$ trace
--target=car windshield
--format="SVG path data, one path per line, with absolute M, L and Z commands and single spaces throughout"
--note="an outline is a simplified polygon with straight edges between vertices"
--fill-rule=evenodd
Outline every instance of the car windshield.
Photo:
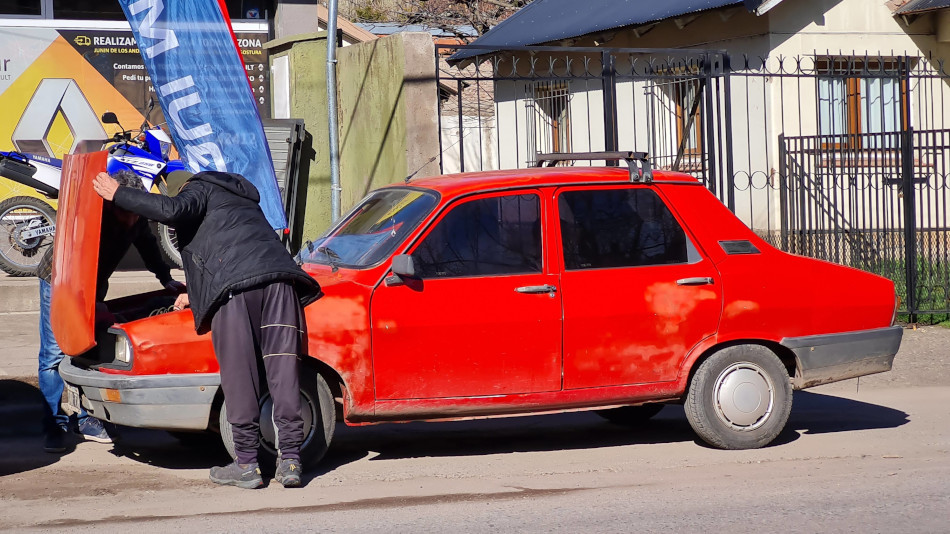
M 317 263 L 358 268 L 374 265 L 385 259 L 430 212 L 438 202 L 438 196 L 432 192 L 416 189 L 393 188 L 373 192 L 363 200 L 338 224 L 325 235 L 303 247 L 298 256 L 301 263 Z

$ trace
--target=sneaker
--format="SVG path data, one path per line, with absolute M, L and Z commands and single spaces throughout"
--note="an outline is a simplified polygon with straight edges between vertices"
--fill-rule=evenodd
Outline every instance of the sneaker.
M 254 489 L 264 485 L 258 463 L 254 462 L 249 464 L 239 464 L 236 460 L 232 463 L 222 467 L 211 467 L 209 479 L 218 484 L 236 486 L 245 489 Z
M 112 439 L 101 421 L 94 417 L 88 416 L 79 421 L 77 429 L 77 433 L 83 436 L 85 439 L 101 443 L 113 443 Z
M 300 461 L 296 459 L 278 459 L 278 462 L 275 474 L 275 480 L 280 483 L 286 488 L 291 487 L 297 487 L 301 485 L 301 479 L 302 467 Z
M 47 432 L 44 442 L 44 451 L 51 453 L 61 453 L 66 451 L 66 437 L 68 433 L 65 426 L 55 425 L 54 429 Z

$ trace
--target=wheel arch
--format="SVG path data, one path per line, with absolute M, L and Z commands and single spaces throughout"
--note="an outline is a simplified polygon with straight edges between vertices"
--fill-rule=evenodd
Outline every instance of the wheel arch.
M 701 364 L 715 354 L 727 348 L 740 345 L 749 345 L 762 346 L 776 355 L 785 367 L 790 378 L 794 378 L 797 371 L 797 361 L 793 352 L 788 348 L 775 341 L 753 338 L 739 338 L 715 343 L 698 351 L 695 357 L 687 361 L 687 371 L 683 376 L 681 385 L 684 397 L 688 390 L 688 387 Z
M 316 358 L 310 357 L 303 357 L 301 360 L 301 366 L 315 373 L 322 375 L 330 389 L 335 401 L 339 405 L 336 415 L 337 420 L 341 420 L 347 407 L 346 397 L 347 387 L 342 375 L 333 368 L 324 362 Z

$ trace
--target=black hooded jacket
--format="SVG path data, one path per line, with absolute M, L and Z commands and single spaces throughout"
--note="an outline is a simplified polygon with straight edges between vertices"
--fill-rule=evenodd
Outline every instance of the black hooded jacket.
M 259 193 L 253 184 L 238 174 L 209 171 L 195 174 L 173 198 L 120 186 L 113 199 L 117 206 L 145 217 L 171 226 L 175 229 L 182 257 L 190 303 L 198 334 L 208 331 L 214 314 L 231 293 L 259 286 L 277 280 L 290 282 L 294 285 L 302 305 L 306 305 L 322 296 L 318 283 L 299 267 L 281 243 L 259 206 Z

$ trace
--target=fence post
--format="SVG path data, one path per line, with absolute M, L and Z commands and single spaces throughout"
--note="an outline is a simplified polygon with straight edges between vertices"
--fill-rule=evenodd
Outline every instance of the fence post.
M 615 65 L 615 58 L 610 51 L 604 50 L 602 54 L 602 77 L 604 120 L 604 139 L 606 151 L 618 151 L 618 136 L 616 80 L 617 76 Z M 618 162 L 614 160 L 607 160 L 607 166 L 617 166 Z
M 703 55 L 703 74 L 705 81 L 704 109 L 701 115 L 706 130 L 705 137 L 701 142 L 701 157 L 704 155 L 708 156 L 708 170 L 707 185 L 716 196 L 722 200 L 722 193 L 717 190 L 723 185 L 721 181 L 717 184 L 716 145 L 715 139 L 716 131 L 713 102 L 712 87 L 712 63 L 711 54 L 707 53 Z M 734 211 L 734 206 L 727 207 Z
M 441 85 L 440 74 L 440 57 L 441 45 L 436 45 L 434 50 L 435 56 L 435 71 L 436 109 L 435 111 L 438 122 L 439 160 L 439 175 L 444 174 L 444 150 L 442 138 L 443 131 L 442 110 L 441 96 L 439 93 Z
M 902 113 L 907 119 L 907 125 L 903 132 L 900 152 L 901 162 L 903 200 L 904 216 L 905 268 L 907 299 L 907 306 L 910 322 L 916 322 L 917 317 L 917 290 L 916 207 L 914 181 L 914 134 L 911 119 L 910 99 L 908 93 L 910 86 L 910 58 L 905 56 L 900 59 L 899 66 L 902 84 L 906 89 L 900 91 Z
M 734 173 L 733 150 L 732 111 L 731 100 L 731 62 L 728 54 L 722 53 L 722 71 L 724 94 L 724 121 L 725 135 L 723 153 L 726 159 L 725 163 L 726 167 L 727 206 L 734 214 L 736 210 L 735 203 L 735 177 Z M 750 220 L 750 226 L 754 226 L 754 221 Z M 750 170 L 750 191 L 751 189 L 751 168 Z
M 780 237 L 782 250 L 788 252 L 789 215 L 788 210 L 788 197 L 787 182 L 786 178 L 787 174 L 787 150 L 784 132 L 778 135 L 779 153 L 779 175 L 780 219 Z

